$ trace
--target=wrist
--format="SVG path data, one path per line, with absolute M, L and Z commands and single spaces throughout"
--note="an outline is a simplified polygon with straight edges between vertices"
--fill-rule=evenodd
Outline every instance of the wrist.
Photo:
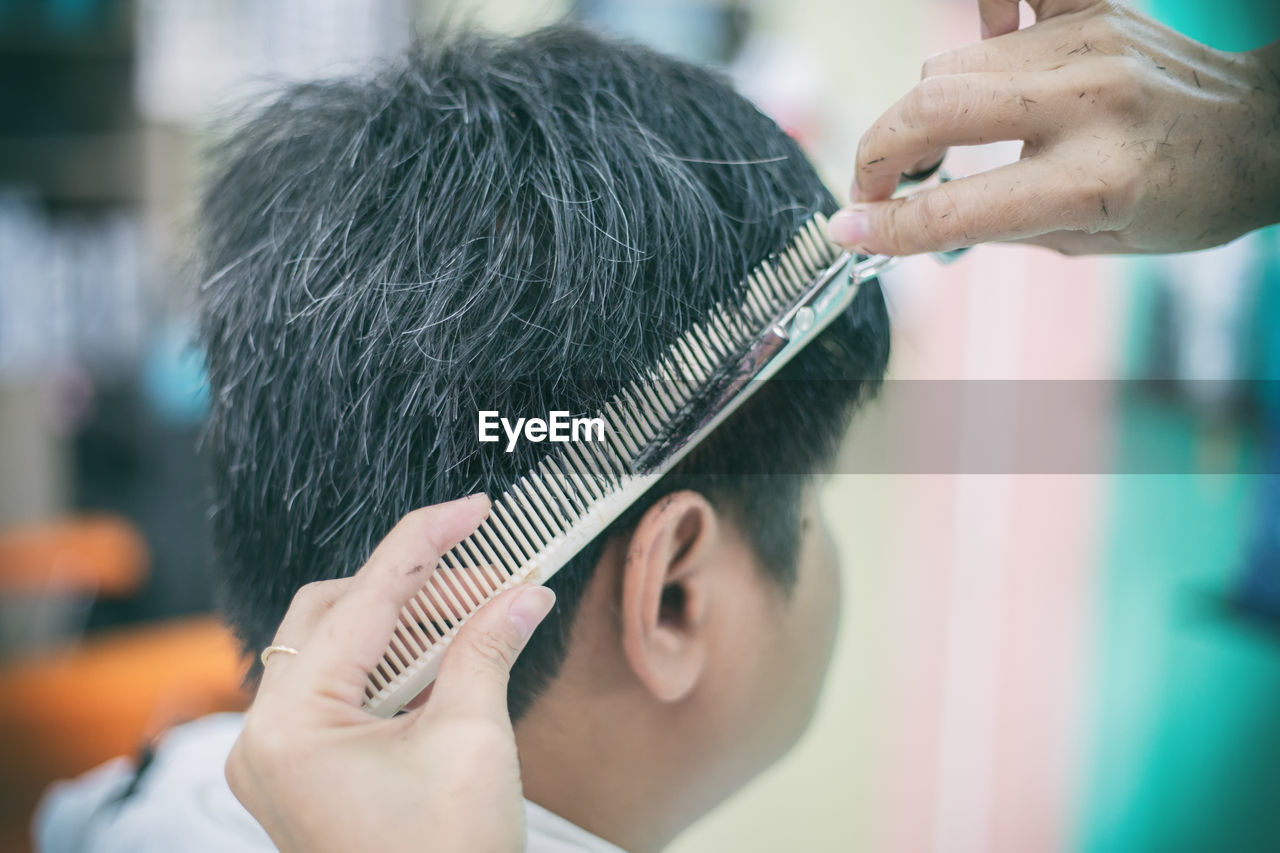
M 1263 227 L 1280 222 L 1280 146 L 1273 143 L 1280 135 L 1280 40 L 1240 55 L 1251 69 L 1250 92 L 1256 111 L 1256 122 L 1253 132 L 1258 142 L 1255 149 L 1257 159 L 1254 186 L 1247 188 L 1246 196 L 1252 196 L 1257 202 L 1255 227 Z

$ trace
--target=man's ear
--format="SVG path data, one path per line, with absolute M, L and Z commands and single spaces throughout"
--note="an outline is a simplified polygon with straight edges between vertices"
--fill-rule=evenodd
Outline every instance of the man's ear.
M 621 594 L 621 630 L 624 655 L 640 682 L 661 702 L 676 702 L 688 696 L 702 677 L 707 659 L 707 621 L 710 587 L 715 572 L 709 571 L 723 546 L 721 526 L 715 509 L 702 494 L 684 489 L 661 498 L 642 517 L 630 538 L 624 566 Z

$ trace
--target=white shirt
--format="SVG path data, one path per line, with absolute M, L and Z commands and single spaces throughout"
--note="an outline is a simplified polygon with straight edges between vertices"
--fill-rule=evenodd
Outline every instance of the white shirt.
M 136 776 L 131 761 L 119 757 L 74 780 L 58 783 L 47 792 L 37 812 L 33 829 L 38 853 L 171 853 L 179 850 L 194 853 L 272 853 L 275 849 L 267 835 L 229 790 L 222 768 L 243 723 L 241 714 L 215 714 L 166 732 L 150 765 L 129 797 L 121 798 Z M 526 799 L 525 808 L 528 853 L 624 853 L 620 849 Z

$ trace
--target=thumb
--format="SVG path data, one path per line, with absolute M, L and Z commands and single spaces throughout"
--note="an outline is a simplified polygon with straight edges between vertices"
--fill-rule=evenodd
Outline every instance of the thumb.
M 978 0 L 979 11 L 981 23 L 981 35 L 983 39 L 1003 35 L 1017 30 L 1019 23 L 1019 0 Z
M 979 11 L 981 22 L 981 34 L 983 39 L 1004 35 L 1015 31 L 1020 27 L 1019 0 L 978 0 Z M 1100 0 L 1028 0 L 1028 4 L 1036 14 L 1037 22 L 1053 17 L 1082 9 L 1097 4 Z
M 541 585 L 529 585 L 510 590 L 478 610 L 466 622 L 445 652 L 427 707 L 432 716 L 447 715 L 490 717 L 498 714 L 507 719 L 507 688 L 510 670 L 534 630 L 555 604 L 555 592 Z

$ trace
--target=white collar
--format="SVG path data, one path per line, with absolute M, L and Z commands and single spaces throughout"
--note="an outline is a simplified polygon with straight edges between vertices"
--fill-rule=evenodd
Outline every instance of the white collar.
M 40 849 L 48 853 L 69 853 L 88 849 L 118 853 L 164 853 L 176 849 L 206 853 L 231 849 L 264 853 L 274 849 L 265 833 L 232 794 L 225 780 L 224 766 L 231 747 L 242 727 L 243 716 L 229 713 L 212 715 L 169 730 L 161 741 L 151 767 L 142 778 L 135 794 L 122 805 L 115 802 L 135 776 L 131 761 L 116 759 L 72 781 L 60 783 L 47 793 L 35 821 Z M 526 799 L 525 806 L 527 853 L 621 853 L 625 851 Z
M 527 843 L 526 848 L 527 853 L 626 853 L 621 849 L 548 810 L 526 799 L 524 803 L 525 809 Z

